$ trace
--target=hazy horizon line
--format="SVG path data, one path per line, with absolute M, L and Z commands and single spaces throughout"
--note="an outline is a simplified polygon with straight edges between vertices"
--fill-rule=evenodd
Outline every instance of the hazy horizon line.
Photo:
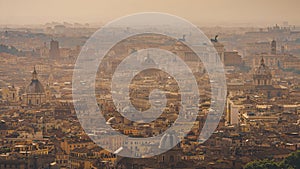
M 189 21 L 192 23 L 198 26 L 203 27 L 247 27 L 260 28 L 265 27 L 263 28 L 272 27 L 276 25 L 277 25 L 281 27 L 285 27 L 284 22 L 288 22 L 288 26 L 291 26 L 300 27 L 300 24 L 290 24 L 290 22 L 286 21 L 276 22 L 271 21 L 269 22 L 244 22 L 240 21 L 225 22 L 227 21 L 219 22 L 211 22 L 193 21 Z M 114 19 L 109 20 L 108 18 L 107 20 L 103 21 L 94 22 L 90 22 L 70 21 L 55 21 L 55 20 L 47 22 L 42 23 L 38 23 L 18 24 L 8 24 L 0 23 L 0 27 L 2 28 L 6 27 L 9 28 L 13 28 L 32 27 L 44 27 L 48 24 L 53 24 L 60 25 L 69 24 L 73 25 L 78 24 L 83 26 L 87 24 L 92 28 L 93 27 L 100 27 L 114 20 Z

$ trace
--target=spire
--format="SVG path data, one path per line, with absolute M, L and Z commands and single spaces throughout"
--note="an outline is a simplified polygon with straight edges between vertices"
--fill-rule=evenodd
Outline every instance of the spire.
M 34 70 L 32 74 L 32 80 L 37 80 L 37 74 L 35 66 L 34 65 Z
M 261 59 L 261 65 L 264 66 L 265 65 L 263 56 Z

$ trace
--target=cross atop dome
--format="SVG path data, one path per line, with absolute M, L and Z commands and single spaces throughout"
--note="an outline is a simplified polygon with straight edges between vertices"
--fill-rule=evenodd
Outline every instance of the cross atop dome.
M 35 66 L 34 67 L 34 71 L 32 73 L 32 80 L 37 80 L 37 74 Z

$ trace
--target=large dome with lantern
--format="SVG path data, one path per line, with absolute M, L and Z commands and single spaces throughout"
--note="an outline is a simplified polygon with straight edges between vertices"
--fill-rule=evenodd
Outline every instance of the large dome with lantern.
M 32 74 L 32 78 L 31 83 L 27 86 L 26 91 L 27 94 L 42 93 L 46 92 L 44 90 L 43 84 L 42 86 L 41 82 L 37 79 L 37 73 L 35 67 L 34 70 Z
M 50 100 L 49 99 L 50 94 L 48 89 L 46 89 L 46 93 L 43 86 L 37 77 L 37 72 L 34 66 L 34 70 L 32 73 L 32 78 L 30 83 L 26 88 L 25 92 L 23 95 L 23 103 L 28 106 L 38 106 L 43 104 Z
M 255 85 L 261 86 L 262 85 L 271 85 L 272 81 L 272 76 L 271 71 L 267 65 L 265 65 L 264 60 L 262 57 L 259 67 L 255 70 L 254 76 L 253 74 L 253 79 L 255 83 Z

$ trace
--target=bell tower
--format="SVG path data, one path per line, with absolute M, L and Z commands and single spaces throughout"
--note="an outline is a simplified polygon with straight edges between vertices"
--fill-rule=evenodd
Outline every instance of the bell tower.
M 277 45 L 275 40 L 274 39 L 271 43 L 271 53 L 272 55 L 276 55 L 276 49 L 277 51 L 276 45 Z

